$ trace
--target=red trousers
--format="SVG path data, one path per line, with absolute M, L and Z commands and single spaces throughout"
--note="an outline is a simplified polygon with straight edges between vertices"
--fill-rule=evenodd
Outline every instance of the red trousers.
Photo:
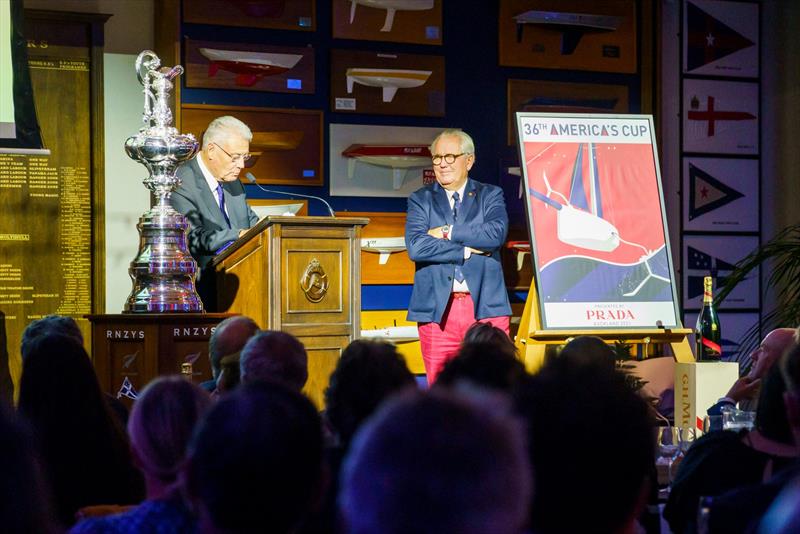
M 451 293 L 451 297 L 442 319 L 442 323 L 428 322 L 418 324 L 418 328 L 423 361 L 429 385 L 433 384 L 446 363 L 455 357 L 466 332 L 476 321 L 474 314 L 474 303 L 469 293 Z M 476 322 L 487 322 L 509 334 L 509 316 L 484 318 Z

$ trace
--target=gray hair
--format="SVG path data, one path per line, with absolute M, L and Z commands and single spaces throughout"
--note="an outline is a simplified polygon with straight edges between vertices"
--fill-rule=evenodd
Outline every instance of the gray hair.
M 71 316 L 53 315 L 47 315 L 28 324 L 23 332 L 21 342 L 20 351 L 23 361 L 31 351 L 34 344 L 39 339 L 51 334 L 60 334 L 74 339 L 79 345 L 83 345 L 84 339 L 80 328 L 75 320 Z
M 205 149 L 209 143 L 217 144 L 228 139 L 233 136 L 239 136 L 249 142 L 252 140 L 252 132 L 248 126 L 238 119 L 232 116 L 222 116 L 213 120 L 209 125 L 203 135 L 203 141 L 202 148 Z
M 460 129 L 446 129 L 437 135 L 429 147 L 431 154 L 434 154 L 434 147 L 441 138 L 454 136 L 459 138 L 460 142 L 460 151 L 464 154 L 475 154 L 475 148 L 473 139 L 467 133 Z

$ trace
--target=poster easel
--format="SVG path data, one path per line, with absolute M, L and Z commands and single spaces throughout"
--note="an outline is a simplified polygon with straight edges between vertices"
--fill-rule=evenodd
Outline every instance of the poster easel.
M 652 117 L 645 115 L 620 115 L 522 112 L 516 114 L 524 195 L 530 233 L 534 276 L 521 321 L 516 343 L 528 369 L 532 372 L 543 364 L 547 345 L 561 345 L 577 335 L 593 335 L 612 343 L 616 341 L 637 345 L 655 344 L 669 345 L 678 362 L 695 361 L 687 337 L 692 331 L 681 324 Z
M 518 352 L 528 372 L 534 373 L 542 367 L 548 345 L 564 345 L 573 337 L 587 335 L 599 337 L 610 342 L 619 341 L 633 345 L 668 344 L 677 362 L 687 363 L 695 361 L 687 336 L 692 333 L 692 329 L 682 328 L 660 329 L 662 328 L 628 330 L 624 329 L 610 330 L 592 330 L 570 331 L 542 329 L 539 312 L 538 297 L 534 281 L 530 288 L 515 341 Z

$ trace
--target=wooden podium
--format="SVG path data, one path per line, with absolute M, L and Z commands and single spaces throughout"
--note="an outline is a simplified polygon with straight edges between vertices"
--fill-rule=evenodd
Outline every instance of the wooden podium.
M 343 348 L 360 335 L 361 292 L 360 246 L 361 228 L 370 221 L 366 218 L 344 218 L 300 216 L 267 216 L 214 259 L 213 263 L 217 276 L 218 306 L 220 311 L 246 315 L 252 318 L 264 329 L 279 330 L 295 335 L 305 346 L 308 353 L 309 378 L 304 390 L 319 408 L 323 406 L 323 394 Z

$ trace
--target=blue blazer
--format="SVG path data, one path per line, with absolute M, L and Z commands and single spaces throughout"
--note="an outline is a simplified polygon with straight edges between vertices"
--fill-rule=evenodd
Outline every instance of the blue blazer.
M 405 237 L 409 257 L 416 265 L 413 288 L 407 317 L 409 321 L 441 323 L 452 290 L 455 265 L 460 264 L 474 303 L 476 319 L 511 315 L 511 311 L 500 259 L 500 248 L 504 244 L 508 229 L 508 218 L 502 191 L 499 187 L 468 179 L 457 220 L 453 220 L 452 212 L 445 190 L 437 183 L 420 188 L 409 197 Z M 449 240 L 435 238 L 427 234 L 428 230 L 446 224 L 454 225 Z M 474 254 L 464 261 L 464 246 L 492 253 L 487 256 Z
M 179 168 L 176 174 L 183 182 L 171 195 L 170 202 L 174 209 L 184 215 L 189 223 L 188 244 L 190 252 L 202 270 L 209 265 L 216 251 L 227 243 L 237 239 L 239 230 L 249 228 L 258 222 L 258 217 L 246 202 L 244 187 L 239 181 L 227 182 L 223 183 L 223 193 L 231 227 L 229 228 L 217 203 L 216 195 L 211 192 L 197 162 L 193 159 Z

